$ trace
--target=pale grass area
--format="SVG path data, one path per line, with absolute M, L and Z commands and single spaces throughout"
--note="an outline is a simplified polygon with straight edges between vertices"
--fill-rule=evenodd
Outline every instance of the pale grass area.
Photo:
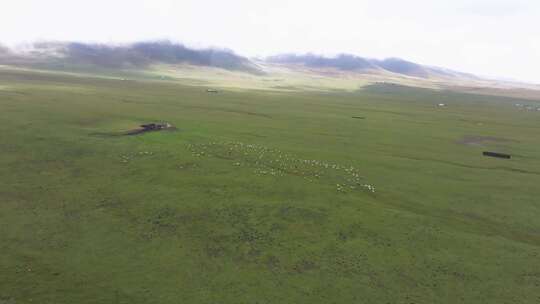
M 540 85 L 508 82 L 485 79 L 470 79 L 435 77 L 427 78 L 414 77 L 377 70 L 364 73 L 345 71 L 330 68 L 322 69 L 314 69 L 303 66 L 290 66 L 257 62 L 264 74 L 254 74 L 211 67 L 197 66 L 183 64 L 177 65 L 171 65 L 161 64 L 142 69 L 114 69 L 69 71 L 47 70 L 0 65 L 0 71 L 5 70 L 33 71 L 38 73 L 82 77 L 90 76 L 100 78 L 134 81 L 166 81 L 185 85 L 200 86 L 208 88 L 218 88 L 236 91 L 257 90 L 281 92 L 294 91 L 317 91 L 321 92 L 340 91 L 356 91 L 373 84 L 382 83 L 388 83 L 420 88 L 458 91 L 468 93 L 540 100 Z M 46 85 L 43 89 L 53 89 L 73 91 L 84 91 L 84 87 L 62 86 L 54 86 Z M 0 84 L 0 90 L 14 89 L 13 84 Z
M 360 90 L 366 86 L 379 83 L 392 84 L 438 90 L 449 90 L 486 95 L 501 96 L 534 100 L 540 100 L 540 86 L 520 83 L 503 82 L 495 80 L 483 79 L 470 79 L 439 77 L 421 78 L 392 73 L 385 71 L 371 71 L 364 73 L 345 71 L 334 69 L 314 69 L 301 66 L 288 66 L 258 62 L 259 67 L 266 73 L 260 75 L 256 75 L 244 72 L 232 71 L 217 68 L 185 65 L 154 65 L 144 74 L 152 78 L 162 78 L 183 84 L 217 88 L 240 91 L 247 90 L 282 91 L 318 91 L 322 92 L 337 91 L 353 91 Z
M 20 85 L 12 86 L 13 89 L 21 90 L 25 90 L 34 89 L 46 91 L 59 91 L 71 93 L 91 93 L 96 90 L 87 86 L 70 84 L 68 85 L 38 84 L 32 84 L 30 85 L 26 84 L 24 85 Z
M 94 91 L 94 90 L 84 86 L 70 85 L 62 85 L 40 84 L 41 85 L 33 84 L 30 85 L 28 84 L 21 85 L 16 84 L 12 85 L 0 85 L 0 91 L 14 92 L 23 91 L 34 89 L 46 91 L 60 91 L 74 93 L 90 93 Z
M 117 76 L 113 74 L 109 75 L 105 75 L 101 73 L 89 72 L 84 71 L 76 72 L 56 70 L 35 68 L 31 67 L 25 67 L 5 65 L 0 65 L 0 73 L 2 70 L 7 71 L 11 71 L 30 72 L 38 74 L 46 75 L 50 75 L 67 76 L 81 77 L 85 78 L 89 76 L 98 78 L 111 79 L 121 79 L 122 77 Z
M 149 73 L 196 85 L 208 86 L 238 90 L 244 90 L 248 89 L 278 91 L 332 91 L 337 90 L 354 91 L 371 84 L 382 82 L 389 82 L 404 85 L 438 89 L 437 83 L 410 77 L 404 77 L 392 75 L 384 75 L 375 73 L 369 74 L 354 73 L 328 69 L 312 70 L 305 68 L 290 68 L 278 65 L 261 65 L 266 74 L 260 75 L 255 75 L 243 72 L 231 71 L 215 68 L 184 65 L 154 65 Z

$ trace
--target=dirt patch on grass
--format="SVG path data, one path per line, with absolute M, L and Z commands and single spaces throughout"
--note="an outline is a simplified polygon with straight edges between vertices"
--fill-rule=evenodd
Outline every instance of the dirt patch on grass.
M 271 116 L 267 114 L 248 111 L 242 110 L 238 110 L 226 108 L 211 107 L 199 106 L 189 106 L 189 108 L 200 109 L 211 111 L 220 112 L 231 113 L 243 115 L 247 115 L 260 117 L 267 118 L 272 118 Z
M 167 131 L 174 131 L 178 129 L 170 123 L 149 123 L 147 124 L 143 124 L 139 126 L 139 128 L 129 130 L 125 131 L 107 132 L 98 132 L 89 134 L 92 136 L 115 137 L 116 136 L 129 136 L 143 134 L 148 132 Z
M 466 145 L 479 146 L 488 143 L 501 143 L 518 142 L 515 140 L 509 139 L 490 136 L 483 136 L 467 135 L 455 142 L 458 144 Z

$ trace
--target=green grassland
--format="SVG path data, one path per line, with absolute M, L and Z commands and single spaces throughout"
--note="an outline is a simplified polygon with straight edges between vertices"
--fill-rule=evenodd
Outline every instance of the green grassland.
M 204 87 L 182 85 L 176 82 L 145 80 L 120 80 L 3 69 L 0 78 L 0 303 L 431 303 L 540 303 L 540 112 L 517 108 L 515 102 L 540 106 L 540 102 L 388 85 L 374 85 L 348 92 L 221 91 L 217 94 L 207 94 Z M 171 122 L 177 129 L 125 137 L 120 134 L 144 122 Z M 484 150 L 512 153 L 511 161 L 481 156 Z

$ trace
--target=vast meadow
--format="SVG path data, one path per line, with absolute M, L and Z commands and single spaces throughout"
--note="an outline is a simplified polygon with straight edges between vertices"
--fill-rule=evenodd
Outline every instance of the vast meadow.
M 377 84 L 350 91 L 327 91 L 228 89 L 209 94 L 204 83 L 187 85 L 181 81 L 152 79 L 125 80 L 2 68 L 0 76 L 0 303 L 261 303 L 540 303 L 540 110 L 540 101 Z M 142 124 L 168 122 L 175 128 L 136 135 L 125 135 Z M 483 157 L 484 150 L 512 154 L 511 160 Z

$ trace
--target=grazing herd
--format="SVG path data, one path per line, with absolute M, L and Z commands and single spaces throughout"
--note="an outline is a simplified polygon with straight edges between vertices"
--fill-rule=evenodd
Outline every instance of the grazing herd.
M 253 168 L 253 173 L 262 176 L 271 176 L 277 178 L 285 176 L 296 176 L 310 182 L 316 181 L 336 185 L 337 192 L 344 192 L 358 190 L 363 190 L 374 194 L 376 191 L 374 186 L 365 182 L 358 169 L 353 166 L 346 166 L 313 159 L 302 159 L 276 149 L 253 144 L 247 144 L 240 142 L 211 142 L 206 144 L 189 144 L 188 147 L 194 157 L 217 157 L 221 159 L 226 159 L 231 161 L 235 167 L 242 167 Z

